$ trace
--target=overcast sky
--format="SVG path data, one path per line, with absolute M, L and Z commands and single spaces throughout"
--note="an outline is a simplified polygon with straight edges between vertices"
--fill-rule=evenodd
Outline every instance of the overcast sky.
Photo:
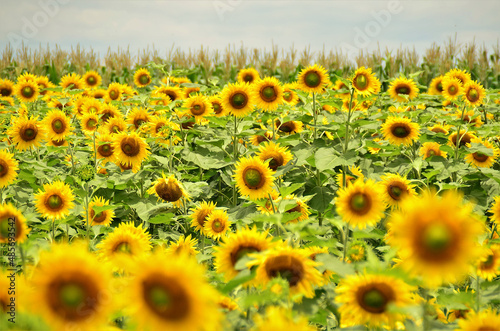
M 163 53 L 174 45 L 184 50 L 197 49 L 202 45 L 212 50 L 217 48 L 223 50 L 230 44 L 238 47 L 242 44 L 250 48 L 269 48 L 273 42 L 281 48 L 289 49 L 293 44 L 298 51 L 309 45 L 314 52 L 324 47 L 328 50 L 337 48 L 353 53 L 360 49 L 374 50 L 378 41 L 383 48 L 414 47 L 421 52 L 434 42 L 440 44 L 456 34 L 460 42 L 470 42 L 475 38 L 477 44 L 489 46 L 496 45 L 500 37 L 500 0 L 445 1 L 361 0 L 356 1 L 326 0 L 321 1 L 233 0 L 177 1 L 165 0 L 161 1 L 145 0 L 140 1 L 114 0 L 89 1 L 67 0 L 1 0 L 0 25 L 0 52 L 9 41 L 16 47 L 23 40 L 30 46 L 59 44 L 65 50 L 79 43 L 85 48 L 91 47 L 103 56 L 110 45 L 114 49 L 119 46 L 128 47 L 133 51 L 153 45 Z

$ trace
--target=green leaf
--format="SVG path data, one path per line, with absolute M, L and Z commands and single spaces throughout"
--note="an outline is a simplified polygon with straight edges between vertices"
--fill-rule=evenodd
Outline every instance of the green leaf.
M 305 183 L 295 183 L 287 187 L 282 187 L 280 188 L 280 192 L 281 196 L 285 197 L 291 194 L 303 186 L 304 186 Z
M 97 214 L 106 210 L 113 210 L 117 207 L 116 206 L 110 205 L 106 205 L 102 206 L 93 206 L 92 208 L 96 214 Z
M 331 170 L 337 166 L 341 165 L 341 158 L 338 153 L 334 149 L 330 148 L 319 148 L 314 155 L 315 159 L 316 168 L 320 171 Z
M 339 275 L 343 277 L 355 273 L 354 267 L 350 264 L 341 261 L 336 257 L 329 254 L 317 254 L 316 257 L 316 261 L 323 264 L 317 268 L 320 269 L 325 269 L 334 272 Z
M 222 293 L 226 295 L 228 294 L 237 287 L 255 278 L 256 272 L 256 268 L 251 271 L 248 269 L 244 269 L 246 270 L 243 270 L 235 277 L 224 286 L 221 290 Z
M 172 213 L 161 213 L 149 219 L 148 222 L 152 224 L 168 224 L 172 222 L 174 214 Z
M 309 201 L 310 206 L 314 209 L 319 212 L 323 212 L 328 208 L 330 204 L 333 199 L 334 194 L 330 188 L 325 186 L 325 187 L 316 186 L 312 191 L 313 192 L 310 192 L 315 194 L 313 198 Z

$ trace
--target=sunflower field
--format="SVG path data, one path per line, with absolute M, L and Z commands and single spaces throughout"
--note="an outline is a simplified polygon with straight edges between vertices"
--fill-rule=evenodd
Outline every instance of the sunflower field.
M 118 77 L 103 85 L 103 73 L 86 69 L 84 74 L 42 75 L 25 71 L 14 77 L 0 78 L 0 234 L 2 267 L 0 271 L 0 329 L 5 330 L 256 330 L 500 330 L 500 98 L 498 77 L 488 76 L 487 82 L 468 70 L 453 68 L 422 83 L 422 71 L 385 77 L 365 65 L 343 74 L 318 64 L 296 67 L 288 80 L 278 75 L 264 75 L 250 65 L 225 78 L 215 70 L 209 76 L 199 66 L 187 70 L 151 61 L 134 69 L 132 84 Z

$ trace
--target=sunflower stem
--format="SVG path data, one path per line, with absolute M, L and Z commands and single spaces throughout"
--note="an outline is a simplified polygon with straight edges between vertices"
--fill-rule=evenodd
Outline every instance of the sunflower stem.
M 98 170 L 97 165 L 97 157 L 96 140 L 96 130 L 94 130 L 93 135 L 93 144 L 94 160 L 95 172 L 97 175 Z
M 18 243 L 18 247 L 20 252 L 22 264 L 22 268 L 23 274 L 25 279 L 27 279 L 26 270 L 26 261 L 24 251 L 22 245 L 23 244 Z
M 89 240 L 89 224 L 90 226 L 89 217 L 89 189 L 88 182 L 85 182 L 85 189 L 86 193 L 85 200 L 86 218 L 86 239 Z
M 494 236 L 496 231 L 497 225 L 498 224 L 494 223 L 491 235 L 490 240 L 492 240 Z
M 75 166 L 73 154 L 73 150 L 71 144 L 72 143 L 68 141 L 68 148 L 70 153 L 72 169 L 72 175 L 76 174 L 75 173 Z
M 348 243 L 349 237 L 349 225 L 346 221 L 344 233 L 344 239 L 343 256 L 343 261 L 346 262 L 347 252 Z
M 426 331 L 430 329 L 429 322 L 427 318 L 427 307 L 429 303 L 429 296 L 427 290 L 428 289 L 423 289 L 423 297 L 424 299 L 422 303 L 422 330 Z
M 234 114 L 233 116 L 234 120 L 234 127 L 233 146 L 233 164 L 236 164 L 236 161 L 238 157 L 237 138 L 237 118 Z M 237 199 L 236 182 L 233 186 L 233 206 L 234 208 L 237 204 Z
M 480 310 L 480 302 L 481 298 L 480 291 L 481 290 L 480 286 L 481 280 L 480 281 L 480 277 L 476 272 L 476 312 L 479 312 Z
M 55 241 L 55 220 L 53 220 L 52 223 L 52 239 L 54 243 Z
M 484 120 L 484 124 L 488 124 L 487 113 L 486 109 L 487 108 L 483 107 Z
M 316 93 L 314 92 L 312 93 L 313 101 L 312 109 L 313 113 L 313 121 L 314 125 L 313 130 L 313 141 L 316 140 L 317 136 L 317 128 L 316 130 L 317 120 L 316 103 Z

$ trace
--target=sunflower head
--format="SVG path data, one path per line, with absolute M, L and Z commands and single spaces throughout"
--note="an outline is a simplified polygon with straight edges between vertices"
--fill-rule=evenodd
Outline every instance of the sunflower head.
M 212 104 L 207 97 L 200 94 L 195 95 L 190 97 L 184 101 L 183 106 L 187 109 L 186 114 L 194 117 L 197 123 L 201 123 L 204 119 L 204 117 L 209 116 L 213 113 L 213 109 Z
M 490 155 L 485 154 L 481 152 L 474 152 L 467 155 L 465 157 L 466 162 L 470 164 L 475 167 L 481 167 L 488 168 L 492 167 L 496 160 L 500 154 L 500 150 L 492 144 L 486 140 L 476 137 L 471 139 L 471 143 L 475 143 L 479 144 L 483 147 L 488 149 L 491 151 Z M 469 147 L 472 145 L 468 144 L 466 145 Z
M 65 89 L 69 89 L 73 90 L 74 89 L 83 89 L 83 88 L 85 84 L 81 76 L 75 73 L 71 73 L 62 77 L 60 82 L 60 86 L 61 86 Z
M 456 68 L 451 70 L 445 74 L 445 79 L 449 79 L 449 78 L 453 79 L 457 79 L 459 83 L 463 86 L 471 80 L 471 74 L 465 71 Z
M 443 151 L 440 150 L 440 146 L 438 143 L 434 142 L 425 142 L 420 149 L 419 153 L 421 154 L 424 159 L 426 159 L 432 156 L 440 156 L 444 158 L 448 157 L 447 156 L 447 152 Z
M 126 120 L 127 123 L 134 126 L 137 131 L 142 125 L 143 125 L 147 124 L 150 120 L 151 115 L 150 114 L 147 109 L 140 107 L 134 107 L 128 114 Z
M 223 106 L 220 96 L 216 95 L 209 97 L 209 101 L 212 105 L 213 111 L 215 116 L 218 117 L 222 117 L 226 115 L 227 115 L 228 112 L 226 110 Z
M 102 81 L 102 77 L 95 71 L 88 71 L 83 75 L 82 79 L 84 83 L 84 84 L 87 88 L 94 89 L 98 88 L 101 85 Z
M 13 157 L 15 156 L 7 151 L 9 150 L 0 150 L 0 188 L 4 188 L 10 184 L 16 179 L 17 175 L 18 165 L 18 161 Z
M 418 88 L 414 80 L 401 77 L 392 81 L 389 87 L 388 92 L 391 98 L 399 102 L 405 102 L 415 98 L 418 94 Z
M 174 175 L 170 175 L 167 179 L 163 173 L 162 176 L 154 182 L 152 187 L 148 191 L 149 194 L 153 194 L 157 195 L 158 199 L 167 202 L 173 203 L 175 206 L 180 207 L 187 200 L 189 200 L 189 196 L 186 192 L 182 184 L 176 179 Z
M 15 242 L 20 243 L 24 242 L 27 238 L 27 234 L 31 231 L 30 230 L 27 225 L 27 220 L 19 210 L 9 203 L 5 204 L 0 204 L 0 243 L 5 244 L 9 243 L 9 238 L 14 238 Z
M 43 123 L 48 133 L 48 137 L 53 140 L 59 140 L 63 139 L 69 135 L 73 129 L 70 123 L 69 119 L 63 111 L 58 109 L 50 110 L 43 121 Z
M 256 103 L 257 107 L 265 111 L 272 111 L 277 109 L 279 105 L 284 102 L 283 95 L 284 93 L 283 88 L 278 80 L 274 77 L 268 77 L 256 81 L 253 85 L 252 83 L 251 92 Z
M 180 255 L 184 254 L 190 256 L 195 256 L 199 252 L 196 250 L 196 246 L 198 242 L 197 238 L 192 238 L 190 234 L 186 237 L 187 236 L 181 235 L 178 240 L 179 241 L 173 242 L 171 242 L 169 246 L 166 251 L 166 252 L 170 253 L 174 255 Z
M 3 97 L 9 97 L 13 95 L 14 93 L 14 82 L 11 81 L 7 79 L 0 79 L 0 96 Z
M 152 81 L 151 76 L 148 70 L 144 68 L 139 68 L 134 74 L 134 82 L 137 87 L 143 87 L 148 86 L 151 82 Z
M 277 119 L 276 124 L 277 128 L 280 133 L 287 134 L 289 135 L 302 132 L 304 126 L 302 122 L 298 121 L 289 121 L 282 123 L 278 120 Z
M 235 174 L 233 176 L 236 181 L 236 185 L 241 195 L 246 196 L 253 200 L 266 198 L 272 189 L 274 171 L 269 168 L 261 159 L 256 156 L 252 158 L 241 158 L 236 166 Z
M 375 76 L 371 68 L 361 67 L 355 71 L 352 77 L 351 81 L 354 89 L 359 95 L 366 96 L 379 93 L 380 92 L 381 84 L 379 80 Z
M 286 147 L 280 147 L 279 143 L 275 143 L 271 141 L 269 142 L 265 142 L 259 145 L 259 151 L 257 155 L 261 160 L 265 162 L 269 160 L 268 167 L 274 171 L 275 171 L 280 167 L 286 165 L 293 157 L 292 155 Z
M 471 80 L 470 81 L 464 84 L 463 89 L 464 91 L 463 98 L 466 104 L 473 107 L 478 106 L 482 104 L 486 94 L 484 87 L 479 83 L 475 81 Z
M 288 83 L 283 85 L 283 99 L 285 103 L 291 106 L 292 106 L 296 105 L 299 101 L 299 99 L 298 95 L 294 90 L 294 89 L 298 89 L 297 83 L 295 82 L 293 83 Z
M 204 225 L 207 220 L 208 217 L 212 212 L 215 208 L 216 205 L 212 202 L 211 201 L 207 202 L 203 201 L 193 209 L 192 208 L 191 220 L 192 218 L 191 225 L 191 226 L 198 230 L 203 234 L 205 234 L 204 229 Z
M 444 78 L 444 76 L 439 76 L 437 77 L 432 79 L 432 80 L 429 86 L 428 93 L 428 94 L 433 95 L 441 95 L 443 91 L 443 87 L 442 82 Z
M 50 219 L 55 220 L 61 219 L 68 215 L 70 211 L 74 206 L 74 196 L 72 190 L 69 185 L 60 181 L 55 181 L 52 183 L 43 184 L 43 191 L 41 190 L 35 196 L 36 201 L 35 206 L 38 212 L 43 216 Z
M 384 200 L 387 204 L 393 208 L 398 208 L 403 200 L 416 195 L 414 188 L 415 185 L 410 183 L 406 178 L 407 177 L 402 177 L 398 174 L 387 174 L 381 177 L 382 181 L 381 184 L 383 188 L 384 194 Z
M 386 122 L 382 126 L 382 131 L 386 140 L 389 140 L 390 143 L 396 145 L 400 145 L 402 144 L 406 146 L 411 145 L 414 141 L 418 139 L 420 132 L 419 133 L 420 128 L 419 124 L 413 122 L 409 119 L 404 117 L 403 118 L 391 116 L 387 118 Z
M 463 86 L 459 79 L 450 77 L 445 77 L 442 84 L 443 86 L 443 90 L 442 95 L 447 99 L 445 100 L 452 101 L 457 100 L 463 93 Z
M 28 81 L 23 81 L 19 82 L 15 85 L 14 90 L 15 94 L 20 101 L 25 102 L 34 102 L 37 98 L 39 94 L 39 88 L 35 81 L 27 80 Z
M 257 70 L 253 68 L 244 68 L 239 71 L 237 77 L 238 82 L 251 84 L 259 80 L 260 79 L 259 74 Z
M 230 227 L 232 223 L 229 219 L 226 211 L 219 209 L 215 209 L 207 216 L 206 221 L 204 224 L 204 233 L 209 237 L 215 240 L 219 240 L 223 237 L 230 231 Z
M 109 226 L 111 223 L 114 216 L 114 213 L 112 209 L 109 209 L 97 212 L 92 208 L 97 207 L 109 206 L 109 201 L 101 197 L 94 197 L 92 201 L 89 204 L 89 217 L 92 225 L 100 225 Z
M 310 66 L 302 70 L 299 74 L 297 78 L 297 86 L 302 90 L 306 92 L 313 93 L 323 93 L 326 86 L 330 84 L 330 81 L 326 70 L 324 67 L 316 65 Z
M 123 132 L 115 134 L 113 143 L 112 145 L 116 154 L 116 157 L 120 162 L 133 168 L 135 166 L 140 166 L 142 162 L 149 154 L 149 147 L 145 140 L 141 137 L 135 132 L 128 133 Z
M 247 83 L 237 83 L 233 84 L 229 84 L 222 90 L 221 95 L 221 99 L 223 107 L 233 115 L 237 117 L 242 117 L 246 115 L 252 111 L 254 107 L 254 101 L 251 92 L 250 85 Z

